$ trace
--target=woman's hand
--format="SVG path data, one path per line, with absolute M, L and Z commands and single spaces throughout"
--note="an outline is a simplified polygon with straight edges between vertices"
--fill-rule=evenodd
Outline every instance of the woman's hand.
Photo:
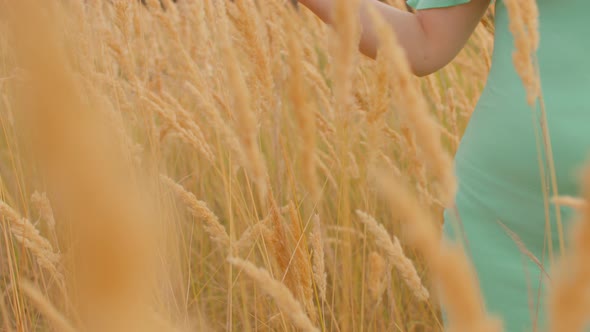
M 422 10 L 412 13 L 400 10 L 376 0 L 362 0 L 359 15 L 362 32 L 359 48 L 362 53 L 373 58 L 376 56 L 378 45 L 377 35 L 373 29 L 373 25 L 366 6 L 373 5 L 395 32 L 401 45 L 405 49 L 412 71 L 419 76 L 427 75 L 440 69 L 450 62 L 459 52 L 465 44 L 484 14 L 489 4 L 489 0 L 472 0 L 468 3 L 451 7 Z M 299 0 L 300 3 L 307 7 L 327 23 L 331 23 L 331 16 L 333 5 L 337 0 Z

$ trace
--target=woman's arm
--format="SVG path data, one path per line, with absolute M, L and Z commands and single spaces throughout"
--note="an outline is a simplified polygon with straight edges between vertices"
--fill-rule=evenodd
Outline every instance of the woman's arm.
M 360 21 L 362 28 L 362 33 L 359 47 L 361 52 L 372 58 L 376 56 L 378 45 L 378 40 L 367 10 L 367 5 L 373 5 L 389 24 L 395 32 L 401 45 L 405 50 L 412 70 L 418 76 L 426 75 L 436 71 L 448 64 L 459 52 L 465 44 L 484 14 L 489 4 L 489 0 L 472 0 L 468 3 L 452 7 L 421 10 L 414 14 L 397 9 L 376 0 L 361 0 L 360 14 Z M 327 23 L 331 22 L 332 7 L 336 0 L 299 0 L 299 2 L 307 7 Z

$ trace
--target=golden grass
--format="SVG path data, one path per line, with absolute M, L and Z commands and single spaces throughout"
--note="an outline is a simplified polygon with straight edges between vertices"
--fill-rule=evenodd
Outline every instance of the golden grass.
M 367 228 L 370 233 L 372 233 L 375 238 L 376 245 L 384 251 L 390 265 L 395 266 L 407 285 L 418 300 L 425 301 L 429 300 L 429 293 L 422 283 L 411 260 L 408 259 L 404 254 L 398 239 L 394 237 L 393 242 L 391 239 L 386 229 L 367 213 L 357 210 L 356 212 L 360 220 Z
M 91 1 L 67 0 L 44 3 L 26 0 L 0 3 L 0 13 L 9 13 L 0 26 L 0 215 L 0 279 L 2 328 L 11 331 L 199 331 L 361 331 L 433 331 L 442 329 L 438 298 L 448 307 L 450 325 L 460 331 L 498 331 L 501 325 L 484 311 L 475 276 L 462 249 L 439 239 L 442 207 L 451 205 L 456 183 L 452 174 L 452 156 L 487 75 L 492 35 L 482 24 L 454 63 L 436 74 L 421 80 L 412 77 L 403 53 L 380 18 L 375 18 L 383 45 L 375 62 L 362 57 L 356 52 L 359 30 L 352 2 L 337 1 L 333 28 L 326 27 L 304 8 L 277 1 L 147 1 Z M 558 197 L 560 204 L 586 209 L 584 200 Z M 526 64 L 521 55 L 525 84 L 536 69 Z M 570 293 L 566 282 L 555 297 L 557 301 Z M 569 319 L 554 308 L 556 322 Z M 536 21 L 529 16 L 520 23 L 533 27 Z

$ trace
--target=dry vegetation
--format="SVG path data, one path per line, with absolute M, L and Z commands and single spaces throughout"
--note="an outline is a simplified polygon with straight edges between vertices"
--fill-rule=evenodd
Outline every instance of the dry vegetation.
M 284 331 L 436 331 L 442 328 L 438 302 L 447 306 L 450 323 L 459 331 L 500 331 L 500 323 L 481 309 L 477 282 L 461 247 L 439 240 L 442 208 L 451 204 L 455 186 L 451 159 L 487 75 L 493 32 L 481 24 L 465 49 L 445 70 L 422 79 L 413 78 L 391 31 L 381 28 L 382 47 L 376 62 L 362 57 L 356 50 L 359 29 L 354 18 L 354 1 L 338 1 L 334 28 L 326 27 L 310 13 L 281 0 L 245 1 L 145 1 L 46 1 L 1 1 L 0 56 L 0 329 L 7 331 Z M 556 320 L 577 323 L 582 316 L 558 310 L 560 301 L 588 278 L 587 271 L 578 271 L 575 283 L 564 279 L 562 291 L 556 295 Z M 588 242 L 581 238 L 568 264 L 576 267 Z M 588 219 L 585 203 L 566 197 L 579 205 Z

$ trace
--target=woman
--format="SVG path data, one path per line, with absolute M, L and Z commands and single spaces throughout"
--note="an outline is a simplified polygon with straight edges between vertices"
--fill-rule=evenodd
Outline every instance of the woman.
M 507 11 L 502 1 L 497 1 L 495 16 L 495 43 L 491 69 L 486 86 L 471 119 L 455 158 L 459 189 L 456 199 L 456 209 L 445 213 L 445 228 L 448 235 L 454 229 L 461 229 L 468 251 L 476 268 L 488 311 L 503 318 L 506 331 L 529 331 L 543 328 L 546 319 L 543 299 L 550 268 L 550 248 L 559 255 L 560 244 L 556 209 L 547 202 L 542 183 L 551 183 L 543 146 L 539 151 L 536 130 L 540 130 L 532 108 L 527 104 L 525 90 L 515 70 L 512 59 L 514 41 L 510 31 Z M 588 30 L 586 14 L 590 7 L 588 0 L 538 0 L 540 44 L 537 54 L 548 125 L 553 153 L 557 186 L 560 195 L 578 195 L 576 172 L 584 162 L 590 147 L 590 106 L 585 97 L 590 84 L 590 43 L 585 35 Z M 363 30 L 359 50 L 372 57 L 376 55 L 377 39 L 365 6 L 374 5 L 396 33 L 401 45 L 405 49 L 413 72 L 417 75 L 428 75 L 449 63 L 464 45 L 489 6 L 489 0 L 410 0 L 409 4 L 416 9 L 416 13 L 403 12 L 375 0 L 363 0 L 359 14 Z M 334 0 L 299 0 L 328 23 Z M 560 213 L 566 232 L 571 211 L 562 207 Z M 525 245 L 526 251 L 516 245 L 516 236 Z M 460 228 L 452 227 L 456 220 L 460 220 Z M 541 180 L 542 168 L 547 179 Z M 541 261 L 536 263 L 531 254 Z M 545 225 L 551 225 L 550 232 Z

